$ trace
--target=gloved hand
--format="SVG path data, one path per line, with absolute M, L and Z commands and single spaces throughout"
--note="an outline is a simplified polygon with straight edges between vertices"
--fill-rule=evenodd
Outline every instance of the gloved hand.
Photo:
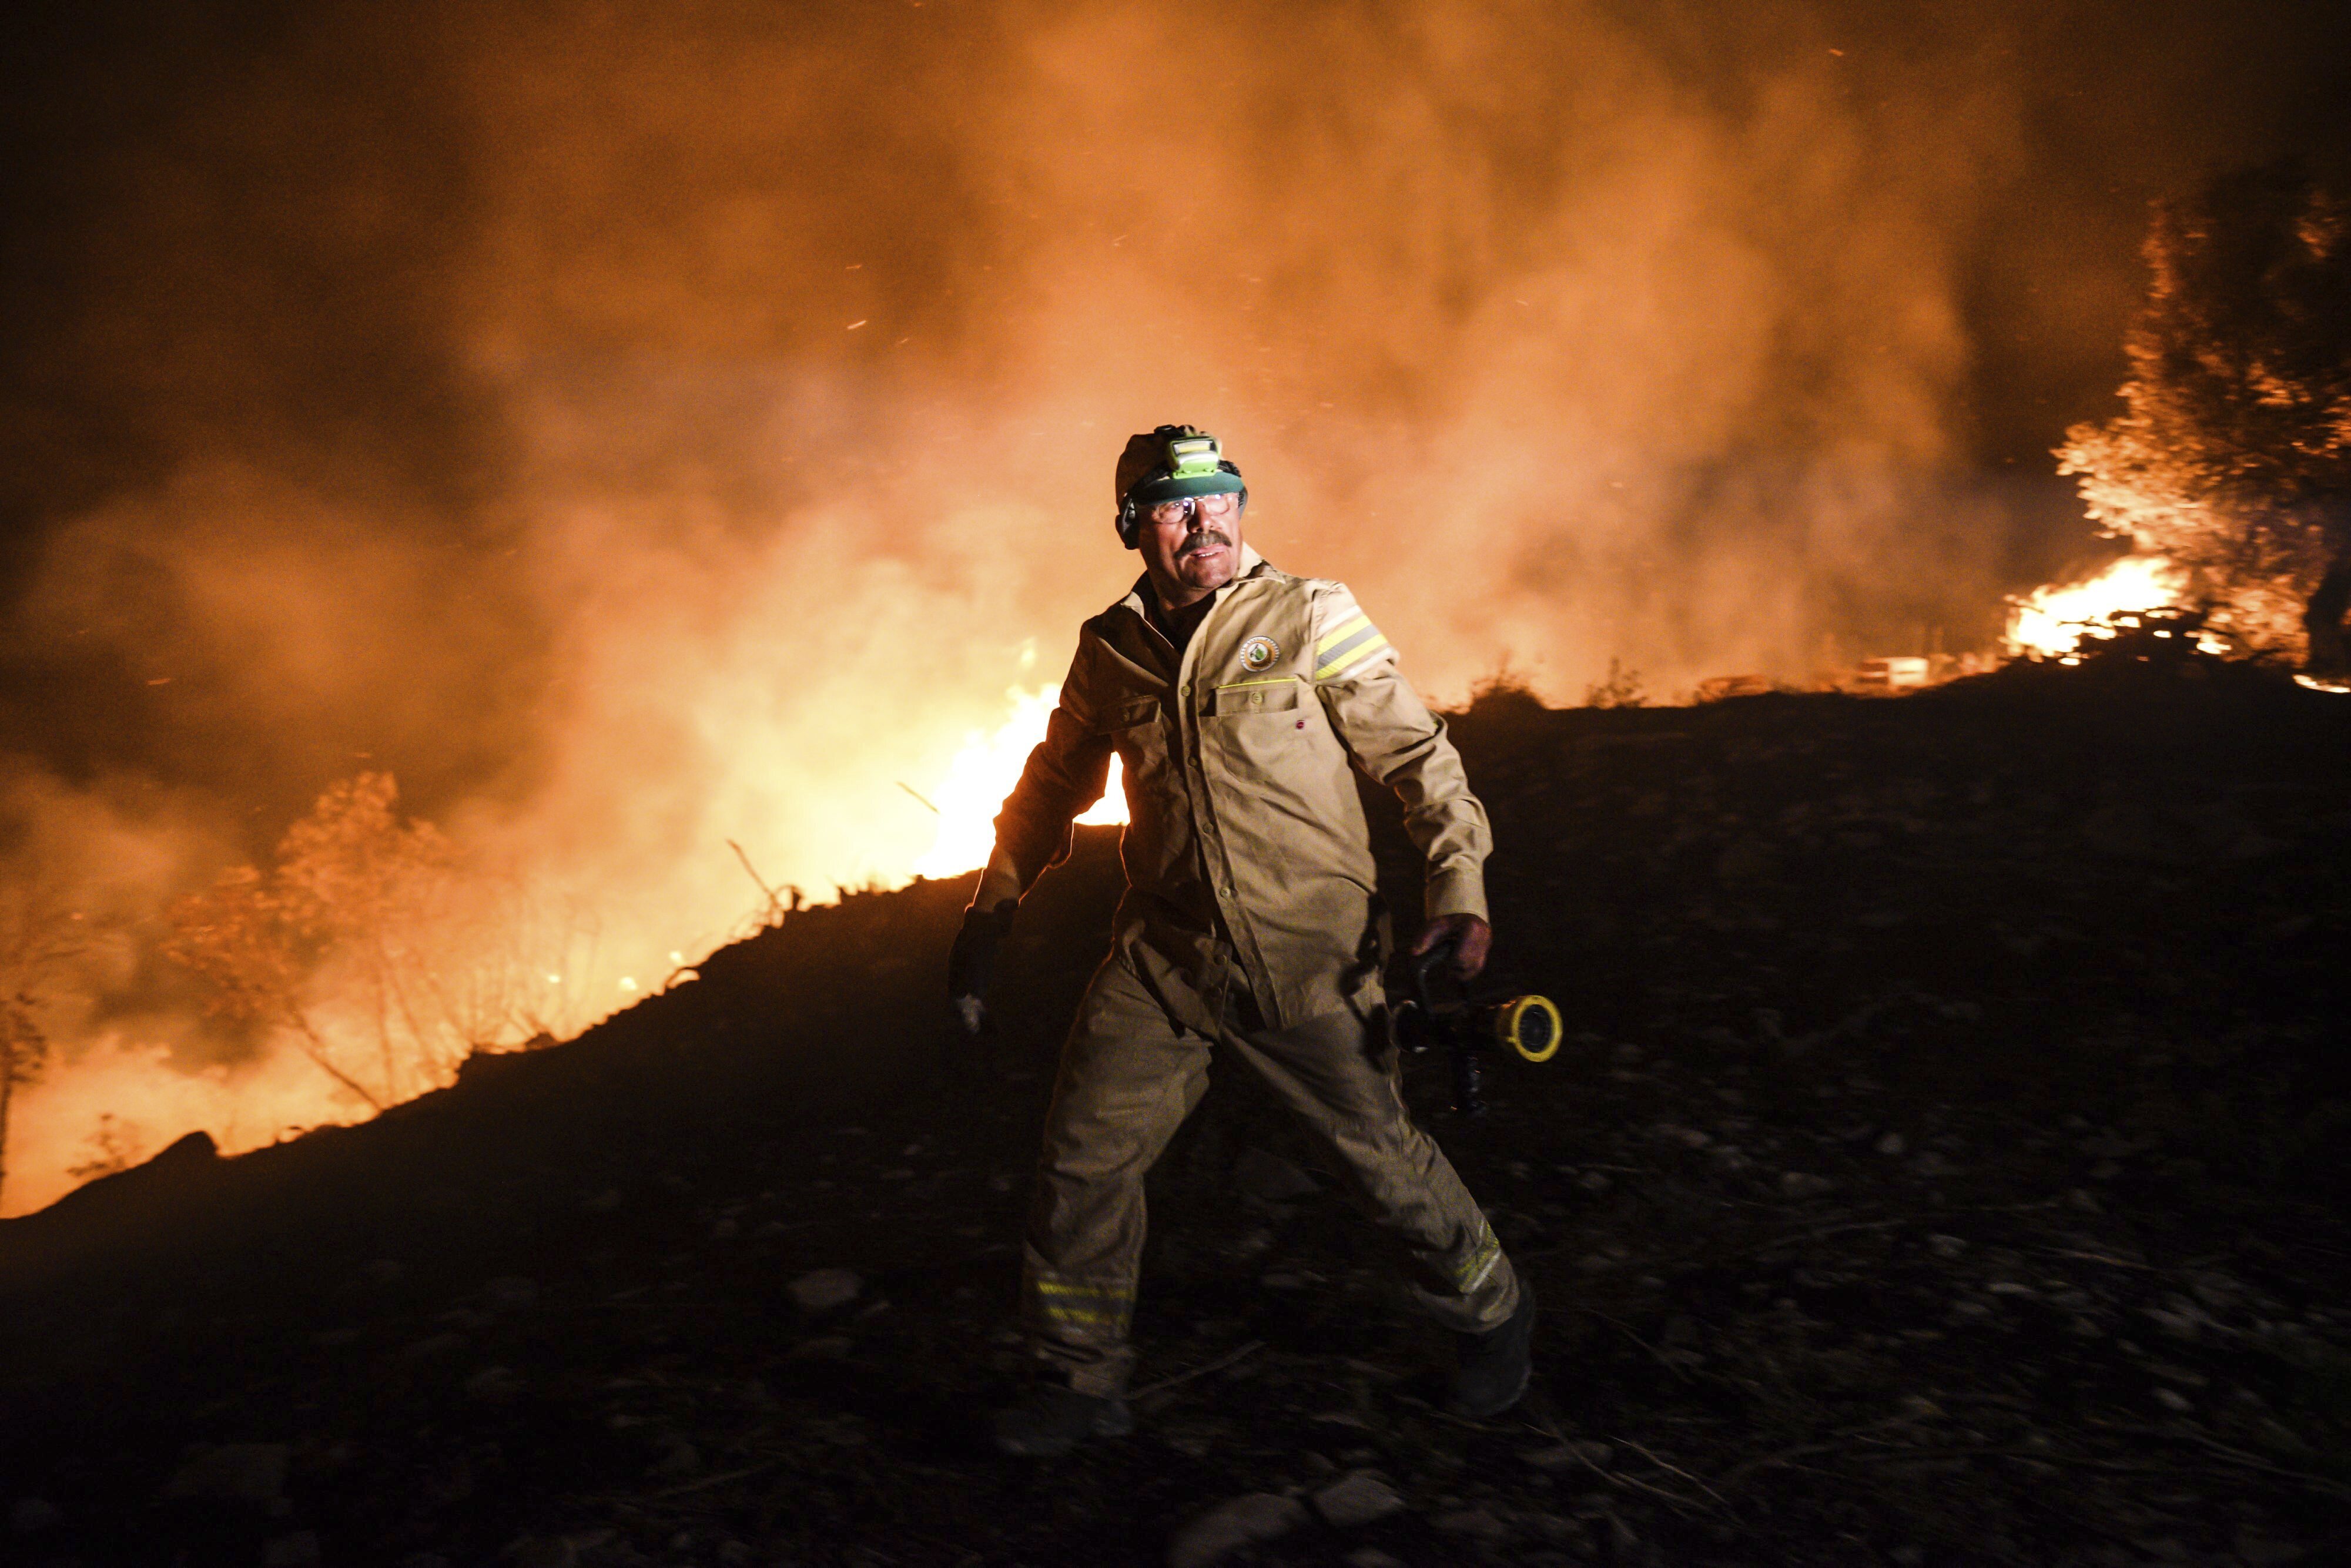
M 975 905 L 967 909 L 951 951 L 948 963 L 948 992 L 967 1033 L 979 1035 L 988 1019 L 985 1002 L 999 946 L 1010 929 L 1018 908 L 1017 901 L 1005 899 L 993 911 L 984 911 Z
M 1474 915 L 1454 914 L 1437 917 L 1428 922 L 1408 951 L 1411 956 L 1423 956 L 1442 944 L 1452 943 L 1455 947 L 1449 967 L 1456 979 L 1467 982 L 1481 972 L 1490 951 L 1491 929 L 1486 921 Z

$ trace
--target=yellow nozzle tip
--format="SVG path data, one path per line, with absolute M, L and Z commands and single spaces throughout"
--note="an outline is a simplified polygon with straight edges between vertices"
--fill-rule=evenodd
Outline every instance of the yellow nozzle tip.
M 1503 1040 L 1524 1060 L 1536 1063 L 1549 1061 L 1556 1054 L 1563 1036 L 1563 1021 L 1558 1009 L 1549 998 L 1539 996 L 1527 996 L 1515 998 L 1506 1006 L 1499 1020 Z M 1531 1029 L 1528 1026 L 1531 1015 L 1537 1020 Z

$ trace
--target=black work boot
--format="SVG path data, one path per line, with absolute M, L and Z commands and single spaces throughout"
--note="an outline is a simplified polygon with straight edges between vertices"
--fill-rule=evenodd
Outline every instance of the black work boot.
M 991 1423 L 994 1445 L 1000 1452 L 1027 1457 L 1053 1457 L 1065 1454 L 1088 1437 L 1125 1436 L 1134 1430 L 1133 1416 L 1123 1399 L 1089 1396 L 1060 1384 L 1040 1383 L 1020 1402 L 994 1413 Z
M 1458 1334 L 1458 1368 L 1453 1381 L 1451 1406 L 1455 1414 L 1481 1420 L 1506 1412 L 1519 1402 L 1530 1386 L 1531 1371 L 1531 1343 L 1537 1315 L 1531 1287 L 1520 1277 L 1519 1301 L 1510 1319 L 1491 1332 Z

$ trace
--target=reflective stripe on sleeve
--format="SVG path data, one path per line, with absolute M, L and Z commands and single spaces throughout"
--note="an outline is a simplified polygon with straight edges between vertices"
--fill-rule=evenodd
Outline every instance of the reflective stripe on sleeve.
M 1339 644 L 1349 640 L 1370 626 L 1367 613 L 1357 611 L 1353 615 L 1318 641 L 1317 649 L 1318 658 L 1327 658 Z
M 1373 656 L 1389 646 L 1388 639 L 1365 621 L 1359 628 L 1336 645 L 1317 650 L 1322 660 L 1313 675 L 1317 681 L 1328 680 L 1359 667 Z

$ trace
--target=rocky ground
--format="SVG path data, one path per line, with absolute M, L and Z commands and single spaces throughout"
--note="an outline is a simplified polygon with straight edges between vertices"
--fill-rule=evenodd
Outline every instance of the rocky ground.
M 1247 1085 L 1223 1082 L 1155 1176 L 1136 1435 L 1042 1465 L 987 1454 L 977 1416 L 1013 1387 L 1013 1251 L 1057 1035 L 1095 957 L 1118 876 L 1111 839 L 1092 833 L 1025 909 L 996 1041 L 975 1051 L 948 1034 L 937 979 L 964 888 L 933 883 L 799 913 L 574 1044 L 474 1063 L 458 1086 L 379 1119 L 228 1162 L 190 1145 L 0 1230 L 0 1486 L 9 1560 L 47 1564 L 1226 1563 L 2334 1563 L 2351 1542 L 2351 704 L 2241 666 L 2112 657 L 2078 669 L 2019 668 L 1903 700 L 1762 695 L 1689 709 L 1553 711 L 1493 693 L 1456 727 L 1500 842 L 1493 874 L 1502 982 L 1559 998 L 1574 1038 L 1549 1065 L 1496 1064 L 1481 1123 L 1445 1116 L 1442 1065 L 1416 1061 L 1409 1086 L 1543 1301 L 1538 1393 L 1509 1418 L 1474 1426 L 1437 1407 L 1444 1346 L 1395 1297 L 1384 1256 Z

